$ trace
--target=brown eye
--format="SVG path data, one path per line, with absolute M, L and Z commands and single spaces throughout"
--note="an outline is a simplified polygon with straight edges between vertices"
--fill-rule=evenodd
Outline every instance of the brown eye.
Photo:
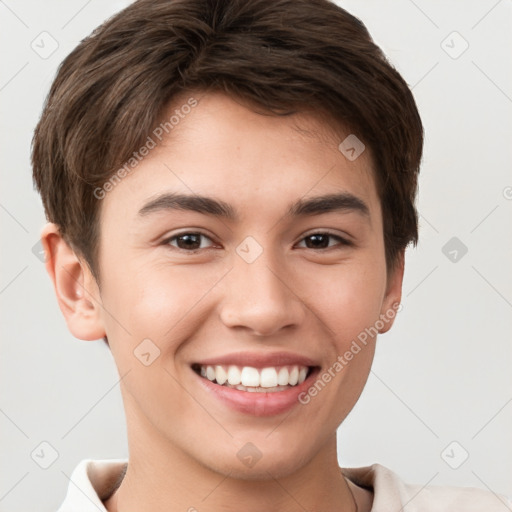
M 184 251 L 191 252 L 201 249 L 206 247 L 201 247 L 201 239 L 211 240 L 205 235 L 201 233 L 189 232 L 181 233 L 165 240 L 164 243 L 171 246 Z
M 336 246 L 348 246 L 352 244 L 343 238 L 339 236 L 328 233 L 313 233 L 303 238 L 303 241 L 306 241 L 306 248 L 311 249 L 326 249 L 330 247 Z M 330 240 L 336 240 L 339 242 L 336 244 L 330 244 Z

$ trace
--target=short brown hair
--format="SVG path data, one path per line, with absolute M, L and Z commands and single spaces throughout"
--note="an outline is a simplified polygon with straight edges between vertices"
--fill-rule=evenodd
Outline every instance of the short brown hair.
M 329 113 L 332 119 L 346 127 L 371 149 L 376 184 L 382 206 L 387 266 L 391 269 L 407 245 L 418 238 L 417 214 L 414 204 L 423 143 L 423 128 L 413 96 L 406 83 L 374 43 L 362 22 L 329 0 L 139 0 L 108 20 L 80 43 L 61 64 L 46 101 L 44 111 L 34 133 L 32 157 L 34 181 L 41 195 L 48 220 L 57 224 L 63 237 L 87 262 L 97 280 L 99 276 L 96 259 L 98 255 L 100 202 L 94 194 L 145 141 L 158 122 L 165 108 L 179 94 L 194 90 L 223 92 L 246 101 L 274 115 L 284 115 L 310 108 Z

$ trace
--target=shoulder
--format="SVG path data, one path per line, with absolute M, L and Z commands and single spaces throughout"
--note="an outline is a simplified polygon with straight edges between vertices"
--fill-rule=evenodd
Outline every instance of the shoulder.
M 504 512 L 508 509 L 512 512 L 512 502 L 505 497 L 486 490 L 476 488 L 432 485 L 424 485 L 405 483 L 396 473 L 378 463 L 370 466 L 358 468 L 342 468 L 343 475 L 357 485 L 373 492 L 373 505 L 370 512 L 387 512 L 391 510 L 403 510 L 403 512 L 451 512 L 455 511 L 474 512 Z
M 71 475 L 66 496 L 61 506 L 57 512 L 75 512 L 79 510 L 82 512 L 90 512 L 106 511 L 103 504 L 103 500 L 107 497 L 117 485 L 124 475 L 128 461 L 125 459 L 115 459 L 99 460 L 85 459 L 78 464 Z

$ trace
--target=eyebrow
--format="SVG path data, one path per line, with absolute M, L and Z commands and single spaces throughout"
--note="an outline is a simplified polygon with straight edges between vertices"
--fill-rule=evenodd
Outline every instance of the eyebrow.
M 179 210 L 191 211 L 226 219 L 232 221 L 237 221 L 239 217 L 236 211 L 230 204 L 216 198 L 205 196 L 170 193 L 164 193 L 149 201 L 139 210 L 138 215 L 143 216 L 160 211 Z M 306 199 L 300 199 L 292 204 L 285 215 L 287 217 L 309 216 L 332 212 L 354 212 L 368 218 L 370 217 L 369 208 L 363 200 L 350 193 L 338 193 L 324 195 Z

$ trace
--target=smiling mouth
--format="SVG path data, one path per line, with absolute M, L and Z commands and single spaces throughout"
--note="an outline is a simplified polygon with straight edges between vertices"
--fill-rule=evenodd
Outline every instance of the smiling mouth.
M 257 368 L 249 366 L 227 365 L 201 365 L 196 363 L 191 366 L 194 372 L 202 378 L 206 379 L 215 384 L 223 387 L 227 387 L 243 391 L 261 393 L 273 393 L 287 390 L 295 387 L 303 383 L 317 367 L 310 366 L 296 365 L 274 366 L 262 368 Z

